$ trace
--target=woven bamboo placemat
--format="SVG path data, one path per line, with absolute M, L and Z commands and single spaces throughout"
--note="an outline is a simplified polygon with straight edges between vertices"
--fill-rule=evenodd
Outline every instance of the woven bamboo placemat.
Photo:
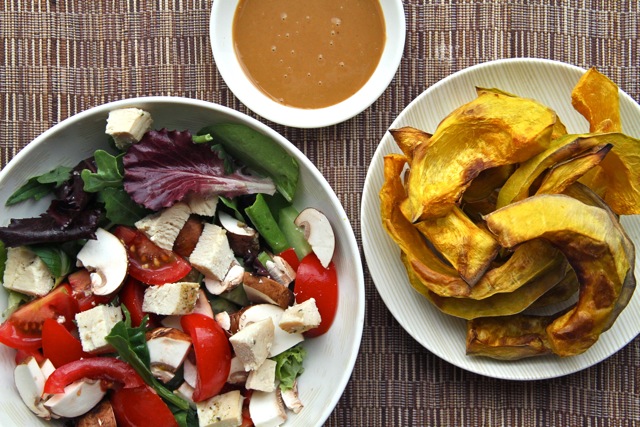
M 216 102 L 253 116 L 226 87 L 216 69 L 207 39 L 211 0 L 0 0 L 0 160 L 3 167 L 23 146 L 52 125 L 82 110 L 113 100 L 147 95 L 178 95 Z M 321 129 L 299 130 L 266 122 L 298 146 L 326 176 L 346 210 L 358 238 L 361 193 L 369 162 L 382 136 L 399 112 L 426 88 L 454 72 L 472 65 L 500 58 L 531 57 L 554 59 L 585 68 L 596 66 L 638 102 L 640 98 L 640 3 L 636 0 L 404 0 L 407 23 L 407 41 L 401 66 L 391 85 L 372 107 L 345 123 Z M 612 357 L 591 368 L 562 378 L 531 382 L 495 380 L 463 371 L 432 355 L 406 334 L 387 310 L 365 270 L 367 312 L 360 355 L 346 391 L 326 426 L 640 426 L 640 341 L 639 337 Z

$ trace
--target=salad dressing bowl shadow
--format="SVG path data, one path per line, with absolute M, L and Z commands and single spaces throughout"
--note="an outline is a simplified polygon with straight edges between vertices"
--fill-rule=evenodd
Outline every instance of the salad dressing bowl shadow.
M 272 138 L 297 160 L 300 167 L 300 179 L 293 205 L 300 210 L 306 207 L 316 207 L 325 214 L 333 226 L 336 238 L 336 249 L 333 260 L 337 268 L 339 291 L 338 309 L 333 325 L 327 333 L 319 337 L 305 340 L 306 357 L 304 361 L 304 372 L 298 380 L 298 388 L 304 407 L 299 414 L 290 413 L 285 426 L 321 426 L 330 415 L 341 396 L 351 375 L 360 345 L 364 321 L 364 281 L 362 265 L 354 233 L 346 214 L 335 193 L 319 171 L 303 153 L 278 133 L 256 120 L 231 109 L 204 101 L 175 97 L 144 97 L 113 102 L 84 111 L 61 122 L 37 137 L 12 159 L 0 173 L 0 202 L 3 206 L 0 216 L 0 225 L 7 225 L 10 219 L 36 216 L 47 209 L 50 200 L 29 201 L 8 207 L 4 206 L 9 196 L 30 178 L 49 171 L 60 165 L 73 166 L 92 155 L 96 149 L 108 149 L 105 127 L 109 111 L 120 108 L 137 107 L 150 112 L 153 118 L 152 129 L 190 130 L 194 133 L 205 126 L 222 122 L 244 124 Z M 32 413 L 22 401 L 15 386 L 13 378 L 15 351 L 1 344 L 0 349 L 0 381 L 5 385 L 0 392 L 0 426 L 5 426 L 63 425 L 59 422 L 42 420 Z M 7 308 L 7 292 L 0 292 L 0 312 Z

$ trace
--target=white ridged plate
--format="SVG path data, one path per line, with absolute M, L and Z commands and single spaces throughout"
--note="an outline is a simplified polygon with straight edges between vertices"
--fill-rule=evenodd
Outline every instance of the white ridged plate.
M 636 292 L 611 329 L 603 334 L 591 348 L 581 355 L 565 358 L 549 356 L 507 362 L 465 355 L 466 321 L 442 313 L 410 287 L 398 248 L 381 225 L 379 194 L 383 181 L 383 157 L 390 153 L 401 152 L 387 131 L 373 157 L 364 186 L 361 215 L 363 248 L 368 267 L 378 291 L 390 311 L 403 328 L 426 349 L 445 360 L 463 369 L 490 377 L 515 380 L 532 380 L 552 378 L 576 372 L 602 361 L 622 348 L 640 333 L 640 292 Z M 535 99 L 556 110 L 571 133 L 588 132 L 588 123 L 571 107 L 571 90 L 585 70 L 558 62 L 536 59 L 509 59 L 485 63 L 458 72 L 435 84 L 410 103 L 392 124 L 391 128 L 411 126 L 433 133 L 440 121 L 454 109 L 475 98 L 475 87 L 495 87 L 521 96 Z M 621 91 L 620 102 L 623 132 L 640 139 L 640 107 L 626 94 Z M 622 218 L 622 223 L 636 245 L 640 240 L 640 216 Z M 637 254 L 636 259 L 636 271 L 640 271 Z

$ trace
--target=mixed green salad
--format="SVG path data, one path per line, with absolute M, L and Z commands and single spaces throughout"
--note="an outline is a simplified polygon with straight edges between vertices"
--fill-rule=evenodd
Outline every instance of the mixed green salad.
M 7 200 L 6 206 L 47 197 L 52 201 L 41 216 L 15 219 L 0 229 L 0 275 L 9 297 L 0 332 L 0 343 L 16 350 L 15 386 L 26 406 L 40 418 L 64 420 L 76 426 L 277 426 L 285 422 L 289 412 L 304 409 L 297 390 L 305 359 L 304 339 L 324 334 L 330 327 L 337 310 L 338 292 L 337 274 L 332 260 L 336 238 L 325 214 L 311 207 L 299 211 L 292 203 L 298 186 L 299 166 L 281 145 L 243 124 L 221 123 L 206 126 L 194 135 L 188 130 L 153 129 L 150 113 L 133 107 L 111 111 L 106 126 L 105 149 L 71 167 L 63 166 L 29 180 Z

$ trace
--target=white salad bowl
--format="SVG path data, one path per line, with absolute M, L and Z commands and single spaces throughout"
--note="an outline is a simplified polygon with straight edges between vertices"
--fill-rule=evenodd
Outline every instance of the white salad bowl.
M 252 111 L 269 120 L 283 125 L 300 128 L 320 128 L 343 122 L 357 115 L 373 104 L 387 88 L 395 75 L 401 61 L 405 44 L 406 24 L 403 6 L 401 0 L 380 0 L 386 28 L 386 37 L 383 52 L 377 67 L 365 85 L 347 99 L 337 104 L 323 108 L 311 109 L 296 108 L 284 105 L 273 100 L 256 87 L 246 75 L 236 55 L 232 33 L 234 16 L 239 0 L 214 0 L 210 21 L 210 36 L 213 55 L 219 72 L 227 85 L 238 99 Z
M 305 406 L 299 414 L 290 413 L 285 426 L 320 426 L 326 421 L 341 396 L 353 370 L 360 345 L 364 321 L 364 282 L 362 265 L 355 237 L 349 221 L 337 197 L 323 176 L 306 156 L 282 136 L 265 125 L 234 110 L 204 101 L 173 97 L 149 97 L 118 101 L 89 109 L 59 123 L 35 139 L 13 158 L 0 173 L 0 225 L 8 225 L 10 218 L 33 217 L 46 210 L 49 201 L 25 202 L 9 207 L 4 206 L 8 197 L 31 177 L 44 173 L 60 165 L 75 166 L 80 160 L 90 157 L 96 149 L 108 147 L 105 131 L 106 120 L 110 110 L 134 106 L 150 111 L 154 121 L 153 127 L 181 130 L 188 129 L 194 132 L 207 125 L 222 122 L 242 123 L 274 139 L 296 159 L 300 166 L 300 180 L 294 204 L 299 209 L 311 206 L 321 209 L 332 223 L 336 238 L 336 251 L 333 259 L 337 269 L 339 288 L 339 303 L 336 318 L 329 332 L 320 337 L 306 340 L 307 357 L 304 362 L 304 372 L 299 379 L 300 397 Z M 0 383 L 4 385 L 0 390 L 0 426 L 5 426 L 61 425 L 54 421 L 49 422 L 37 417 L 22 402 L 13 381 L 15 351 L 0 344 Z M 7 293 L 0 290 L 0 313 L 7 308 Z

